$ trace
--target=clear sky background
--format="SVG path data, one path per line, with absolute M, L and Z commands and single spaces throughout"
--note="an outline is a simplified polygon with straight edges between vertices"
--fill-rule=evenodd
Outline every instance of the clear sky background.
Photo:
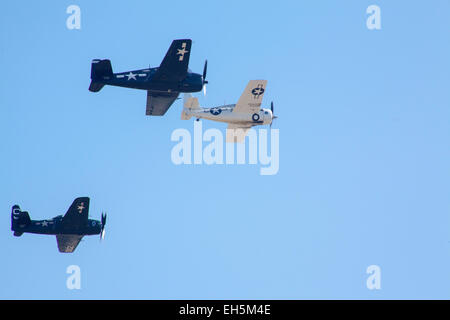
M 0 298 L 63 299 L 310 299 L 341 299 L 450 298 L 450 2 L 445 0 L 425 1 L 159 1 L 76 1 L 2 2 L 0 25 L 0 213 Z M 175 144 L 169 137 L 177 127 L 193 131 L 193 121 L 180 121 L 182 102 L 177 100 L 164 117 L 145 117 L 146 91 L 108 87 L 97 93 L 89 92 L 91 59 L 110 58 L 115 72 L 158 66 L 174 38 L 193 38 L 190 68 L 201 74 L 204 62 L 208 58 L 208 95 L 196 94 L 204 106 L 236 102 L 249 79 L 268 79 L 264 105 L 273 100 L 278 117 L 273 126 L 280 130 L 280 170 L 276 176 L 260 176 L 260 165 L 173 165 L 170 154 Z M 90 217 L 98 219 L 102 211 L 107 211 L 106 239 L 101 244 L 97 236 L 85 237 L 73 254 L 59 254 L 54 236 L 24 234 L 21 238 L 13 237 L 10 227 L 11 206 L 17 203 L 36 220 L 64 214 L 75 197 L 90 196 Z M 66 29 L 66 8 L 73 3 L 81 7 L 81 30 Z M 381 7 L 381 30 L 366 29 L 366 8 L 373 3 Z M 81 290 L 66 289 L 66 267 L 77 264 L 81 269 Z M 381 269 L 381 290 L 366 289 L 366 267 L 377 264 Z M 225 130 L 226 125 L 204 121 L 203 127 Z

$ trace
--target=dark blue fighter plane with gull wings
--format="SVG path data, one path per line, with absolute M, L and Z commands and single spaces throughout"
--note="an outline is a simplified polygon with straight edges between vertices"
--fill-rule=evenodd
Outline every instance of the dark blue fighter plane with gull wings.
M 179 40 L 174 40 L 171 45 L 159 67 L 143 69 L 117 73 L 113 73 L 110 60 L 107 59 L 103 60 L 96 59 L 92 61 L 91 72 L 91 82 L 89 90 L 93 92 L 98 92 L 106 85 L 116 86 L 137 89 L 146 90 L 147 94 L 146 115 L 153 116 L 163 116 L 177 98 L 180 92 L 186 93 L 197 92 L 205 88 L 206 82 L 207 60 L 205 62 L 203 74 L 192 73 L 188 68 L 192 42 L 192 39 L 181 39 Z

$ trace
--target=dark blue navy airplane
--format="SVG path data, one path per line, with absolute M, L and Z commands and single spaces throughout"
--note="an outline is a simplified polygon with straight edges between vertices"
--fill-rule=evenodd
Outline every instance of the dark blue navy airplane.
M 188 93 L 201 91 L 208 82 L 205 80 L 207 69 L 207 61 L 205 61 L 203 75 L 199 74 L 193 73 L 188 69 L 192 40 L 188 39 L 181 39 L 179 40 L 174 40 L 171 45 L 159 67 L 136 70 L 118 73 L 113 73 L 110 60 L 106 59 L 102 60 L 96 59 L 92 61 L 91 72 L 91 82 L 89 90 L 93 92 L 97 92 L 101 90 L 104 85 L 108 85 L 138 89 L 147 90 L 147 94 L 146 115 L 153 116 L 163 116 L 177 98 L 180 92 Z
M 56 235 L 59 252 L 70 253 L 74 251 L 81 240 L 83 236 L 101 234 L 101 240 L 104 236 L 104 231 L 106 220 L 106 214 L 102 214 L 101 221 L 90 219 L 88 217 L 90 199 L 87 197 L 81 197 L 74 200 L 67 212 L 64 216 L 60 215 L 51 219 L 45 220 L 31 220 L 28 212 L 22 211 L 18 205 L 12 206 L 11 221 L 11 230 L 14 231 L 14 236 L 18 237 L 25 233 L 29 233 L 51 235 Z

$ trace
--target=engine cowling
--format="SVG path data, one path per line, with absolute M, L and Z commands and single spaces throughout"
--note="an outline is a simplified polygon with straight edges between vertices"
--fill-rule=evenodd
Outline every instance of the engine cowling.
M 263 123 L 264 125 L 269 124 L 271 124 L 272 120 L 272 113 L 270 109 L 262 109 L 262 117 Z

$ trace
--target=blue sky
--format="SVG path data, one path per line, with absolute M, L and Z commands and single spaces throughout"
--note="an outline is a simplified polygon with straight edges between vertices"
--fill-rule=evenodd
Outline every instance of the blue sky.
M 305 1 L 211 2 L 87 1 L 7 2 L 2 5 L 0 24 L 0 56 L 2 76 L 0 82 L 0 211 L 4 214 L 0 222 L 0 298 L 7 299 L 346 299 L 449 299 L 450 273 L 450 82 L 449 1 Z M 174 144 L 169 137 L 176 128 L 193 129 L 193 121 L 180 121 L 181 101 L 177 101 L 163 118 L 145 116 L 145 91 L 108 87 L 97 93 L 89 92 L 90 63 L 93 58 L 110 58 L 115 72 L 158 66 L 173 38 L 193 38 L 190 68 L 199 73 L 208 58 L 208 95 L 197 94 L 203 106 L 236 102 L 249 79 L 268 79 L 264 104 L 274 101 L 277 118 L 274 127 L 280 129 L 280 169 L 276 176 L 260 176 L 258 165 L 174 165 L 169 157 Z M 64 214 L 75 197 L 91 197 L 90 217 L 99 218 L 102 211 L 108 211 L 106 238 L 101 244 L 97 237 L 85 237 L 74 254 L 59 254 L 54 236 L 26 235 L 16 239 L 10 230 L 10 209 L 16 202 L 36 220 Z M 66 29 L 66 8 L 73 3 L 81 7 L 81 30 Z M 381 8 L 381 30 L 366 29 L 366 8 L 374 3 Z M 66 267 L 75 264 L 81 267 L 81 290 L 66 289 Z M 366 267 L 377 264 L 381 269 L 381 290 L 366 289 Z M 204 121 L 203 127 L 224 130 L 226 125 Z

